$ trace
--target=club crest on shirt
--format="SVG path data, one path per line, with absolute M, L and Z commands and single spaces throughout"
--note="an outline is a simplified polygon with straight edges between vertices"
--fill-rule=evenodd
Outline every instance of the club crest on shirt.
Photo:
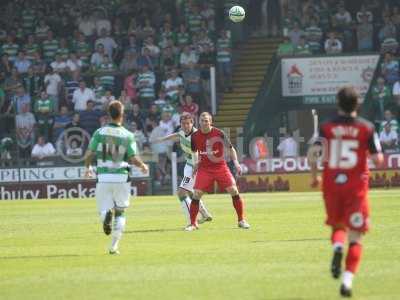
M 356 213 L 351 214 L 350 219 L 350 223 L 354 228 L 358 228 L 362 227 L 364 223 L 364 219 L 362 213 L 358 212 L 354 212 Z

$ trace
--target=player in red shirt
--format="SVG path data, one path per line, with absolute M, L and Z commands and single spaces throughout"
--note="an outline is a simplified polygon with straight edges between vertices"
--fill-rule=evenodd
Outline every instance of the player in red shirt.
M 192 150 L 198 153 L 198 162 L 195 163 L 194 172 L 197 172 L 194 187 L 194 193 L 190 207 L 191 224 L 185 230 L 192 231 L 198 229 L 198 225 L 196 220 L 199 209 L 199 202 L 203 194 L 212 190 L 214 186 L 214 182 L 217 182 L 220 188 L 225 190 L 230 193 L 234 207 L 238 217 L 238 227 L 249 230 L 250 226 L 244 218 L 244 203 L 240 195 L 234 178 L 227 165 L 225 158 L 225 154 L 229 154 L 230 158 L 232 159 L 238 174 L 241 175 L 241 167 L 238 161 L 236 152 L 226 135 L 219 129 L 212 126 L 212 116 L 207 112 L 203 112 L 200 116 L 200 130 L 192 134 L 191 143 Z
M 332 227 L 331 239 L 333 247 L 333 258 L 331 264 L 331 270 L 333 278 L 339 278 L 341 274 L 341 267 L 344 245 L 346 238 L 349 244 L 345 264 L 345 268 L 339 293 L 344 297 L 352 297 L 352 281 L 359 265 L 362 251 L 361 239 L 363 234 L 367 232 L 369 223 L 369 208 L 367 195 L 368 191 L 369 173 L 367 159 L 370 154 L 375 165 L 380 165 L 383 161 L 380 144 L 372 124 L 356 116 L 359 103 L 359 96 L 353 87 L 344 87 L 337 94 L 338 107 L 338 115 L 331 120 L 321 125 L 319 139 L 310 150 L 309 154 L 322 149 L 322 155 L 324 168 L 322 179 L 322 188 L 327 217 L 326 224 Z M 317 187 L 321 180 L 317 174 L 316 160 L 309 155 L 312 173 L 312 186 Z

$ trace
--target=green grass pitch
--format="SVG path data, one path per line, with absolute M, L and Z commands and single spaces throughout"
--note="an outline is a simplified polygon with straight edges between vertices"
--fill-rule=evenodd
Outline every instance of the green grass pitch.
M 237 229 L 234 210 L 228 195 L 209 195 L 204 199 L 215 218 L 213 222 L 204 225 L 197 232 L 182 232 L 184 224 L 178 201 L 175 197 L 140 197 L 134 200 L 127 214 L 127 229 L 120 246 L 121 256 L 111 256 L 106 253 L 110 238 L 104 235 L 99 224 L 93 199 L 77 200 L 0 201 L 0 299 L 231 299 L 321 299 L 338 299 L 339 282 L 331 279 L 328 271 L 331 254 L 328 228 L 323 226 L 324 216 L 323 207 L 319 193 L 276 193 L 272 194 L 245 194 L 248 220 L 253 227 L 248 231 Z M 372 210 L 372 231 L 365 237 L 363 259 L 360 271 L 354 282 L 354 299 L 400 299 L 400 246 L 399 223 L 400 203 L 399 190 L 387 191 L 374 191 L 370 194 Z

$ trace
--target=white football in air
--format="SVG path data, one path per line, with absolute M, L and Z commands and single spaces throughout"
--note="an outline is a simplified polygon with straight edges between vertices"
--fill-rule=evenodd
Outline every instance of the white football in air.
M 240 6 L 233 6 L 229 11 L 229 16 L 230 20 L 236 23 L 243 21 L 243 20 L 245 17 L 245 10 Z

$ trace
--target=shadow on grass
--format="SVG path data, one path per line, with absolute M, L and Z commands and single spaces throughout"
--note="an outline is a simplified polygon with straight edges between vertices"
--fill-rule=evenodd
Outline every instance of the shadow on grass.
M 4 260 L 21 259 L 39 259 L 58 258 L 63 258 L 74 257 L 78 257 L 87 256 L 85 255 L 67 254 L 65 255 L 46 255 L 28 256 L 5 256 L 1 257 L 0 255 L 0 260 Z
M 274 240 L 252 241 L 252 243 L 269 243 L 286 242 L 312 242 L 327 241 L 327 238 L 306 238 L 304 239 L 297 239 L 279 240 Z

